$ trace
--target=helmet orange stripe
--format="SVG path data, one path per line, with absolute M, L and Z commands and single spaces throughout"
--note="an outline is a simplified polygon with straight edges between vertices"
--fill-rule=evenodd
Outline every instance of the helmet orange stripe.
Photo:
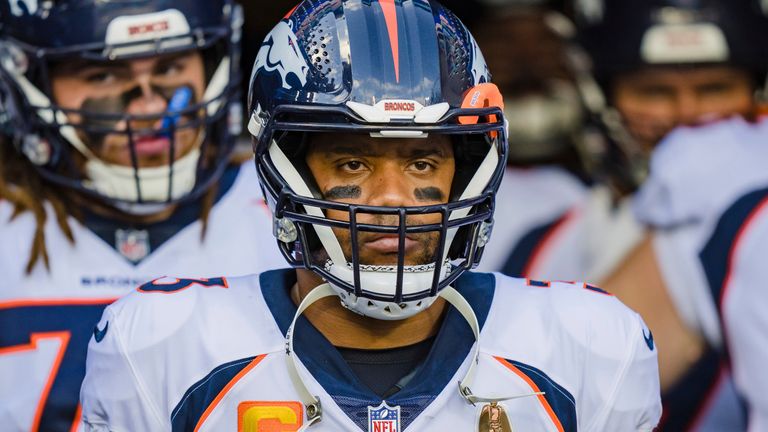
M 399 83 L 399 51 L 398 30 L 396 10 L 394 0 L 380 0 L 380 3 L 383 10 L 391 47 L 395 70 L 396 81 Z

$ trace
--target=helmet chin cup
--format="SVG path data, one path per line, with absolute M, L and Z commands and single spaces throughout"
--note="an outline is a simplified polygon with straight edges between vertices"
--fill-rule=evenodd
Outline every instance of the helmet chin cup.
M 358 297 L 353 294 L 347 292 L 333 284 L 330 284 L 333 290 L 337 292 L 341 300 L 341 304 L 346 308 L 360 315 L 380 320 L 392 321 L 399 320 L 403 320 L 411 317 L 430 307 L 436 299 L 436 297 L 430 297 L 416 301 L 409 301 L 398 304 L 393 302 L 373 300 L 362 297 Z
M 359 273 L 359 287 L 362 295 L 358 295 L 331 282 L 330 285 L 339 296 L 343 306 L 352 311 L 361 315 L 382 320 L 400 320 L 409 318 L 430 307 L 438 295 L 430 295 L 431 289 L 435 275 L 434 264 L 419 266 L 405 266 L 402 283 L 402 298 L 417 298 L 413 300 L 405 300 L 399 303 L 395 301 L 397 281 L 397 266 L 379 266 L 361 265 Z M 327 269 L 332 275 L 354 286 L 354 271 L 349 264 L 345 266 L 338 266 L 329 261 Z M 450 271 L 450 265 L 447 261 L 441 268 L 439 280 L 443 281 Z M 380 300 L 388 297 L 392 300 Z
M 194 188 L 196 177 L 196 170 L 200 156 L 200 149 L 196 148 L 170 165 L 152 168 L 142 168 L 135 170 L 131 167 L 108 164 L 96 158 L 89 160 L 86 164 L 86 172 L 90 180 L 87 184 L 100 194 L 129 202 L 161 201 L 170 194 L 170 199 L 177 199 L 189 193 Z

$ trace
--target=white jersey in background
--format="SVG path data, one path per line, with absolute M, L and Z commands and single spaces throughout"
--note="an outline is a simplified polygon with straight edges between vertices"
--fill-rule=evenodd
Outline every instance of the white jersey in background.
M 201 243 L 201 222 L 197 219 L 198 211 L 186 216 L 190 222 L 178 232 L 178 220 L 161 223 L 149 230 L 113 230 L 114 247 L 72 218 L 68 218 L 76 241 L 72 246 L 61 232 L 51 211 L 48 215 L 45 232 L 50 271 L 39 263 L 30 276 L 24 273 L 36 225 L 33 215 L 26 213 L 12 219 L 13 208 L 8 202 L 0 202 L 0 326 L 0 427 L 4 432 L 38 430 L 52 431 L 71 430 L 78 420 L 78 400 L 81 381 L 84 375 L 87 344 L 106 305 L 146 281 L 168 273 L 182 272 L 198 277 L 214 276 L 223 272 L 238 275 L 247 274 L 284 265 L 284 261 L 277 251 L 271 231 L 271 216 L 263 203 L 252 161 L 229 169 L 221 179 L 222 194 L 211 211 L 205 238 Z M 156 250 L 151 250 L 152 235 L 169 236 Z
M 98 326 L 100 333 L 90 341 L 87 373 L 82 392 L 83 420 L 92 430 L 211 431 L 259 430 L 267 426 L 293 432 L 306 425 L 306 414 L 287 370 L 284 335 L 297 309 L 289 296 L 297 274 L 289 268 L 235 279 L 216 278 L 205 281 L 171 279 L 151 282 L 107 308 Z M 454 286 L 471 306 L 481 326 L 477 375 L 471 388 L 477 396 L 524 396 L 500 403 L 516 431 L 651 431 L 661 415 L 656 351 L 651 335 L 640 317 L 611 296 L 589 285 L 527 281 L 496 274 L 466 273 Z M 478 429 L 478 418 L 485 404 L 470 405 L 459 395 L 457 384 L 467 369 L 475 337 L 463 317 L 450 306 L 428 356 L 405 387 L 385 401 L 359 382 L 338 351 L 302 316 L 294 331 L 294 347 L 300 363 L 299 371 L 311 394 L 319 396 L 323 417 L 309 431 L 469 431 Z
M 615 203 L 608 188 L 599 185 L 589 186 L 562 168 L 549 166 L 525 169 L 507 168 L 496 199 L 495 220 L 492 238 L 485 249 L 478 271 L 498 271 L 511 276 L 550 280 L 585 280 L 596 282 L 605 278 L 642 239 L 644 230 L 631 212 L 632 196 Z
M 681 317 L 690 328 L 702 335 L 713 350 L 705 355 L 721 365 L 717 376 L 696 376 L 695 371 L 683 380 L 692 384 L 680 395 L 702 394 L 700 413 L 690 420 L 685 430 L 711 431 L 744 430 L 743 407 L 738 405 L 725 359 L 728 354 L 740 396 L 746 397 L 752 430 L 766 430 L 768 424 L 761 422 L 755 412 L 760 404 L 767 413 L 768 401 L 761 390 L 768 386 L 764 365 L 768 358 L 767 326 L 764 313 L 768 300 L 762 281 L 766 280 L 766 248 L 764 202 L 768 194 L 768 121 L 755 124 L 736 118 L 704 127 L 679 129 L 658 147 L 652 158 L 651 176 L 638 194 L 635 211 L 640 220 L 654 228 L 654 250 L 668 291 Z M 702 382 L 712 383 L 702 389 Z
M 582 280 L 584 275 L 580 272 L 585 267 L 583 249 L 572 245 L 581 245 L 582 236 L 579 231 L 580 205 L 587 199 L 588 189 L 582 181 L 564 169 L 554 166 L 543 166 L 524 169 L 508 167 L 496 196 L 495 221 L 491 240 L 484 250 L 483 258 L 478 268 L 479 271 L 498 271 L 514 277 L 527 277 L 557 280 Z

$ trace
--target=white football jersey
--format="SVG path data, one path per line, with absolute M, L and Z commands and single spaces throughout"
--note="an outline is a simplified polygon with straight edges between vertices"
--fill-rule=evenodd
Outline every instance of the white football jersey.
M 286 366 L 285 333 L 297 309 L 288 294 L 296 279 L 295 271 L 287 268 L 241 278 L 196 280 L 166 279 L 149 283 L 107 308 L 89 345 L 87 372 L 81 395 L 86 430 L 198 431 L 297 430 L 306 425 L 307 417 Z M 500 274 L 466 273 L 454 286 L 471 306 L 481 325 L 477 374 L 472 389 L 477 396 L 522 396 L 500 403 L 515 431 L 651 431 L 661 415 L 657 361 L 653 338 L 640 317 L 611 296 L 586 284 L 552 283 L 509 278 Z M 323 420 L 307 428 L 311 431 L 475 431 L 485 403 L 469 404 L 459 395 L 457 383 L 468 368 L 475 339 L 465 319 L 454 309 L 449 307 L 430 352 L 406 387 L 384 401 L 361 383 L 336 349 L 302 316 L 294 330 L 294 345 L 300 373 L 310 392 L 320 399 Z
M 553 280 L 577 280 L 600 281 L 612 271 L 643 237 L 644 229 L 631 212 L 632 196 L 616 203 L 607 187 L 597 185 L 590 187 L 562 168 L 551 166 L 524 169 L 508 167 L 496 198 L 495 221 L 492 237 L 484 252 L 478 271 L 498 271 L 511 276 Z
M 106 305 L 148 280 L 172 272 L 184 272 L 201 278 L 228 272 L 234 274 L 245 274 L 285 265 L 274 246 L 269 211 L 263 204 L 253 163 L 249 163 L 228 170 L 222 181 L 231 183 L 211 210 L 205 240 L 201 242 L 201 222 L 193 220 L 154 250 L 150 250 L 145 234 L 135 232 L 122 238 L 123 255 L 73 218 L 68 219 L 77 243 L 71 245 L 61 232 L 50 210 L 45 227 L 47 248 L 50 259 L 50 272 L 40 263 L 29 276 L 25 269 L 36 225 L 32 214 L 26 213 L 11 219 L 13 208 L 6 202 L 0 202 L 0 300 L 0 422 L 2 431 L 70 431 L 78 421 L 79 412 L 78 403 L 80 385 L 85 372 L 85 359 L 88 341 Z M 136 258 L 145 255 L 137 265 L 126 257 Z
M 586 200 L 589 190 L 583 182 L 562 168 L 551 166 L 524 168 L 508 167 L 496 196 L 495 222 L 491 239 L 484 251 L 482 260 L 478 267 L 478 271 L 497 271 L 516 277 L 522 276 L 555 280 L 583 280 L 585 266 L 580 206 Z
M 763 281 L 766 238 L 760 233 L 766 217 L 761 206 L 768 195 L 768 145 L 768 121 L 754 124 L 736 118 L 704 127 L 679 129 L 654 151 L 651 166 L 651 176 L 638 194 L 635 211 L 639 219 L 654 228 L 654 249 L 665 283 L 678 312 L 689 327 L 702 335 L 721 358 L 728 351 L 738 390 L 753 409 L 760 405 L 768 412 L 768 399 L 760 392 L 750 392 L 761 384 L 755 381 L 765 376 L 762 366 L 768 358 L 768 347 L 764 314 L 753 315 L 765 293 L 759 281 Z M 696 391 L 707 396 L 703 402 L 713 410 L 703 410 L 693 424 L 701 426 L 690 430 L 740 430 L 733 425 L 745 422 L 738 414 L 743 411 L 729 382 L 725 362 L 715 387 Z M 736 422 L 726 428 L 706 420 L 707 415 L 713 419 L 729 416 Z M 768 423 L 760 423 L 761 427 L 751 430 L 766 430 Z M 693 377 L 692 382 L 702 383 L 702 377 Z M 754 426 L 754 417 L 750 411 L 750 421 Z M 740 250 L 754 248 L 748 254 Z

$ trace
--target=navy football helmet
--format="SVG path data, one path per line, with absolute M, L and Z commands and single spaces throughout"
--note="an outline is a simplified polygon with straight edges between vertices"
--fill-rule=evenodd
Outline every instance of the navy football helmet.
M 655 65 L 683 65 L 726 64 L 744 68 L 764 75 L 768 67 L 768 50 L 764 42 L 768 39 L 768 5 L 758 0 L 574 0 L 574 14 L 578 23 L 581 43 L 591 56 L 596 76 L 600 79 L 608 79 L 618 73 Z
M 240 123 L 238 102 L 239 52 L 243 11 L 231 0 L 133 0 L 127 1 L 71 0 L 44 1 L 15 0 L 0 2 L 0 78 L 3 82 L 5 104 L 9 106 L 11 115 L 4 116 L 5 129 L 12 129 L 13 141 L 47 181 L 75 189 L 129 212 L 150 212 L 170 203 L 199 196 L 222 172 L 234 146 L 234 135 Z M 201 94 L 193 94 L 189 87 L 160 88 L 152 84 L 153 93 L 163 98 L 166 110 L 152 115 L 130 115 L 124 108 L 140 92 L 138 88 L 115 97 L 110 110 L 95 104 L 76 109 L 65 108 L 53 96 L 51 76 L 55 67 L 70 64 L 110 64 L 192 51 L 201 52 L 206 84 Z M 164 139 L 169 161 L 160 166 L 143 167 L 137 160 L 137 139 Z M 121 142 L 127 142 L 131 163 L 127 166 L 106 161 L 98 156 L 105 136 L 120 136 Z M 195 131 L 195 148 L 182 156 L 176 137 L 182 130 Z
M 768 68 L 768 20 L 765 2 L 754 0 L 571 0 L 572 11 L 578 30 L 577 39 L 585 54 L 581 60 L 589 74 L 582 74 L 579 82 L 581 91 L 590 115 L 590 128 L 594 132 L 589 139 L 591 151 L 601 160 L 599 168 L 617 190 L 628 192 L 636 189 L 647 176 L 649 156 L 627 129 L 625 120 L 610 102 L 612 80 L 621 74 L 640 70 L 647 67 L 696 67 L 712 65 L 729 65 L 750 72 L 754 77 L 757 96 L 766 79 Z
M 501 94 L 490 81 L 486 63 L 471 34 L 454 14 L 433 0 L 394 1 L 390 0 L 305 0 L 275 27 L 263 43 L 253 69 L 249 91 L 250 131 L 253 135 L 257 169 L 264 194 L 274 215 L 275 233 L 281 251 L 291 265 L 310 269 L 328 281 L 349 310 L 380 319 L 403 319 L 427 308 L 442 289 L 477 264 L 491 231 L 495 195 L 503 173 L 508 150 Z M 327 132 L 360 132 L 376 139 L 399 138 L 425 138 L 432 134 L 447 134 L 453 142 L 457 170 L 448 204 L 416 207 L 390 207 L 347 204 L 324 199 L 303 162 L 309 135 Z M 397 264 L 383 266 L 359 261 L 358 232 L 398 235 L 399 241 Z M 439 237 L 432 262 L 418 265 L 405 265 L 405 235 L 431 232 Z M 360 215 L 388 215 L 400 222 L 391 225 L 359 223 Z M 351 252 L 344 252 L 332 229 L 348 229 L 352 240 Z M 439 215 L 440 223 L 411 225 L 411 215 Z M 346 221 L 327 219 L 329 209 L 349 215 Z

